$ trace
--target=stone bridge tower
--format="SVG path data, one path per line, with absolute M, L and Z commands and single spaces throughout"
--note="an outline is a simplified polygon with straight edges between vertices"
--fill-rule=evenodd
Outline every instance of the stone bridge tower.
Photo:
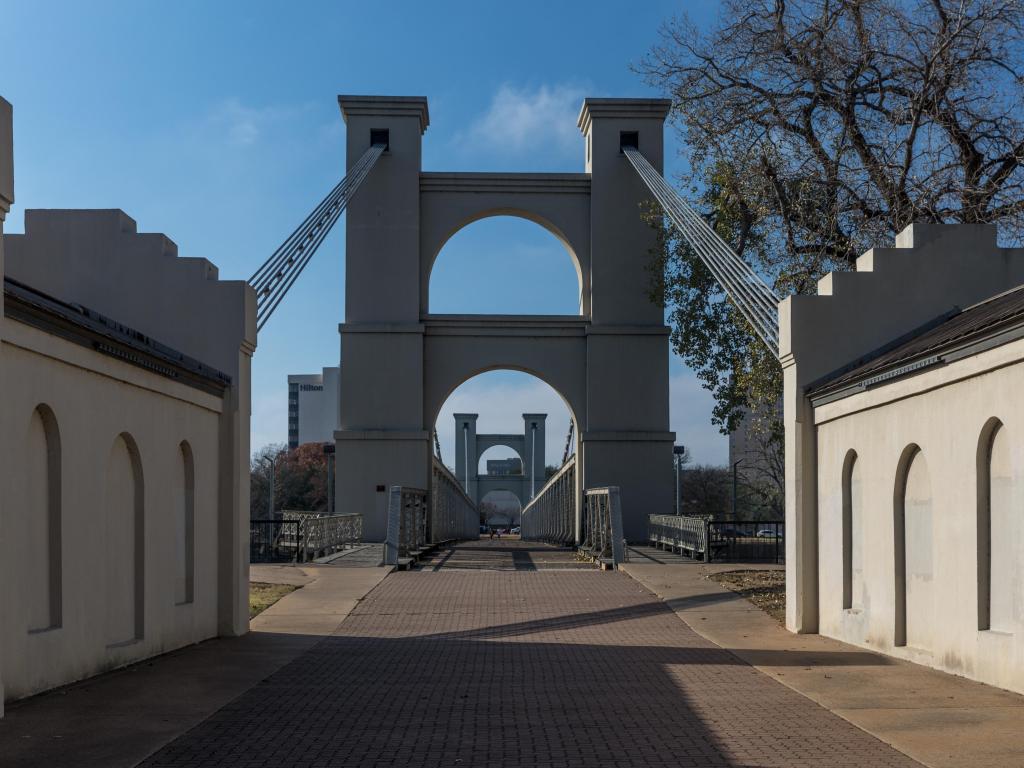
M 455 387 L 479 373 L 500 368 L 531 372 L 562 395 L 577 425 L 578 487 L 620 486 L 625 534 L 634 540 L 646 536 L 646 514 L 672 508 L 672 433 L 668 431 L 668 334 L 661 307 L 650 301 L 647 269 L 656 234 L 641 218 L 641 206 L 650 196 L 620 149 L 624 144 L 635 145 L 658 171 L 662 168 L 663 126 L 670 102 L 658 99 L 586 99 L 579 117 L 584 157 L 584 173 L 426 173 L 421 168 L 421 141 L 429 122 L 427 100 L 421 97 L 341 96 L 338 101 L 347 124 L 347 161 L 350 168 L 374 141 L 385 140 L 389 146 L 349 206 L 347 215 L 345 320 L 340 326 L 342 359 L 339 429 L 336 433 L 338 508 L 364 514 L 364 538 L 377 541 L 385 537 L 384 489 L 394 484 L 425 488 L 431 483 L 431 432 L 442 404 Z M 429 278 L 437 253 L 455 232 L 474 221 L 496 215 L 519 215 L 548 229 L 565 245 L 578 271 L 581 313 L 569 316 L 529 316 L 434 315 L 429 308 Z

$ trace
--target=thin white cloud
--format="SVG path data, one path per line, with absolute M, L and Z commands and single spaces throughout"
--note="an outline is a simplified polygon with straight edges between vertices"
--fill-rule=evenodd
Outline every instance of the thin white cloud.
M 580 147 L 582 139 L 576 124 L 577 115 L 585 93 L 582 88 L 567 84 L 543 85 L 535 89 L 521 88 L 508 84 L 501 86 L 495 94 L 487 111 L 470 125 L 469 130 L 457 136 L 457 140 L 464 149 L 505 154 L 556 148 L 561 151 Z
M 236 98 L 229 98 L 216 105 L 209 114 L 205 123 L 219 139 L 230 146 L 243 148 L 255 145 L 277 126 L 300 117 L 310 110 L 311 105 L 280 105 L 257 107 L 247 105 Z

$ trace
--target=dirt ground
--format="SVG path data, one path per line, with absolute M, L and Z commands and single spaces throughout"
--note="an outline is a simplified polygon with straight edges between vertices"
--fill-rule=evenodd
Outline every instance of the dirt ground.
M 781 623 L 785 621 L 785 572 L 780 570 L 732 570 L 708 575 L 708 578 L 716 581 L 725 587 L 740 594 Z
M 274 584 L 262 582 L 250 582 L 249 598 L 250 618 L 254 617 L 271 606 L 283 597 L 299 587 L 288 584 Z

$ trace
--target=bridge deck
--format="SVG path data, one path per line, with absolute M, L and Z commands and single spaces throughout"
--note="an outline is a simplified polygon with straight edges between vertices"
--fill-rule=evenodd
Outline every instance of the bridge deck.
M 391 574 L 362 600 L 333 634 L 145 761 L 150 768 L 215 765 L 232 766 L 591 766 L 913 766 L 915 762 L 696 634 L 648 590 L 622 572 L 514 570 L 516 551 L 541 559 L 527 545 L 503 539 L 500 546 L 486 541 L 451 548 L 448 561 L 500 564 L 469 573 L 450 566 Z
M 466 570 L 521 571 L 594 569 L 595 565 L 591 563 L 577 559 L 574 549 L 554 546 L 542 543 L 522 541 L 518 536 L 505 536 L 493 539 L 483 535 L 478 541 L 462 542 L 440 548 L 418 563 L 417 569 L 432 571 L 455 569 Z

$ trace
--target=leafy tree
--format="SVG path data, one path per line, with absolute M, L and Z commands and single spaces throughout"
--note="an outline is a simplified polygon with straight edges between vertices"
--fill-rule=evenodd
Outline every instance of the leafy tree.
M 811 292 L 824 272 L 853 268 L 856 257 L 875 244 L 886 244 L 910 222 L 998 222 L 1003 243 L 1019 244 L 1024 234 L 1024 140 L 1022 58 L 1022 3 L 1014 0 L 725 0 L 717 25 L 702 33 L 683 16 L 663 25 L 660 41 L 636 69 L 651 83 L 673 98 L 673 121 L 689 154 L 689 169 L 681 179 L 718 233 L 782 295 Z M 735 427 L 744 408 L 767 412 L 781 391 L 779 366 L 691 250 L 674 232 L 663 231 L 654 272 L 654 292 L 670 309 L 673 345 L 716 397 L 714 420 L 726 433 Z M 781 438 L 769 418 L 761 427 L 769 445 Z
M 269 496 L 271 484 L 271 459 L 274 467 L 274 510 L 277 514 L 283 509 L 326 512 L 327 508 L 327 458 L 320 443 L 308 443 L 291 450 L 282 445 L 276 444 L 267 445 L 254 454 L 251 463 L 251 518 L 266 518 L 269 513 Z

